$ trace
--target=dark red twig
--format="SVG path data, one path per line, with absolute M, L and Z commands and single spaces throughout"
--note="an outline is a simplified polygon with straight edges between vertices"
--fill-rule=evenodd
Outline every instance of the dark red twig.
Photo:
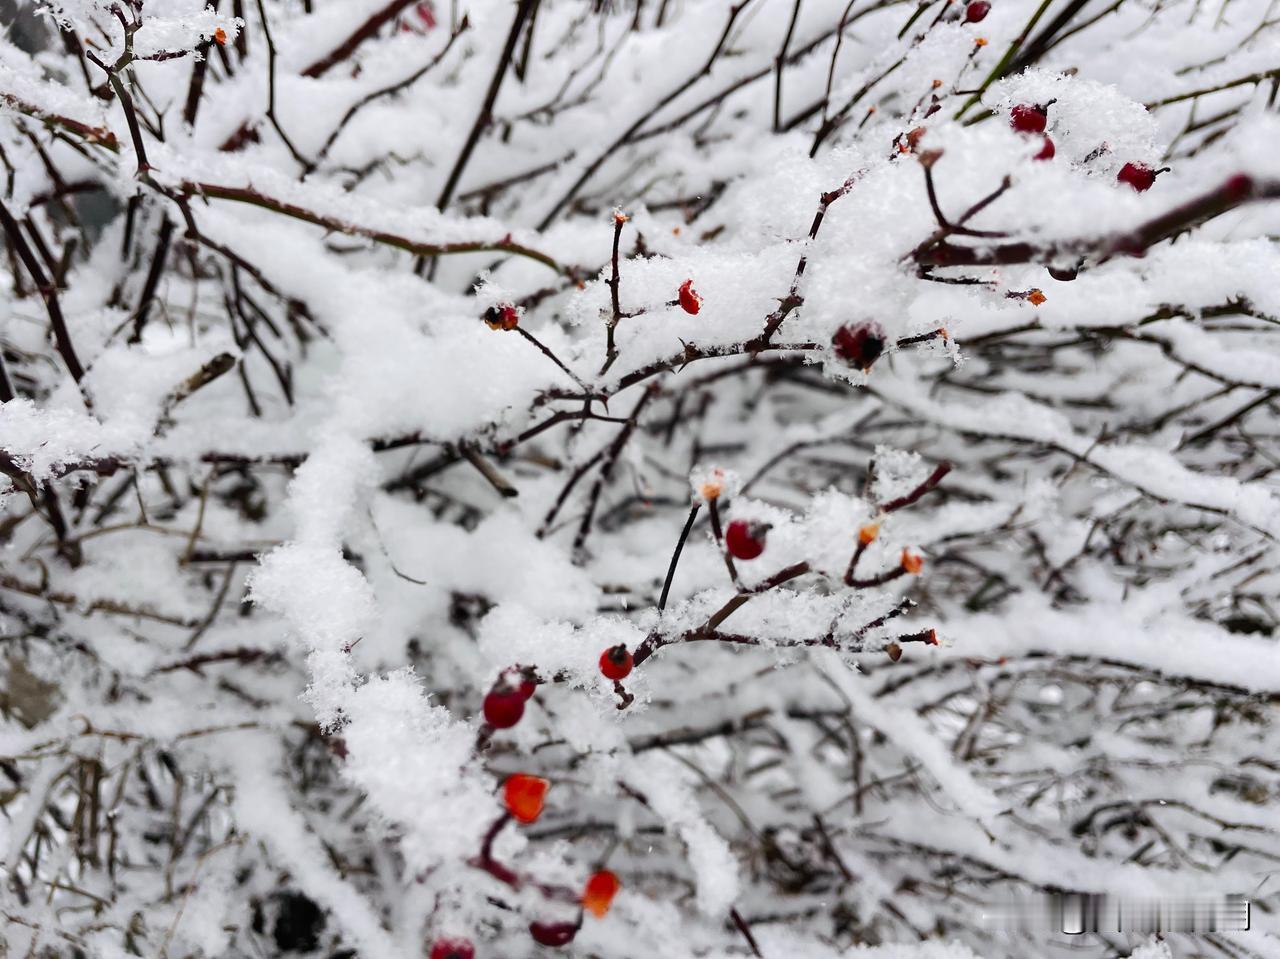
M 915 488 L 906 494 L 881 505 L 880 512 L 889 513 L 913 504 L 925 495 L 937 487 L 942 480 L 952 469 L 951 463 L 944 461 L 938 465 L 930 475 Z

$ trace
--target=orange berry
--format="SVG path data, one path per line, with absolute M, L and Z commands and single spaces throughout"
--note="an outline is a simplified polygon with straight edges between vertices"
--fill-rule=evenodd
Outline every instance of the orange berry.
M 1047 297 L 1038 288 L 1031 290 L 1027 298 L 1032 305 L 1037 307 L 1047 301 Z
M 214 32 L 213 38 L 216 43 L 221 46 L 225 45 L 227 41 L 227 36 L 225 30 L 219 26 Z
M 534 776 L 520 773 L 509 776 L 504 786 L 504 802 L 507 809 L 519 822 L 527 824 L 537 821 L 543 810 L 545 797 L 550 785 L 548 780 Z
M 614 897 L 621 887 L 620 879 L 612 872 L 605 869 L 592 875 L 587 881 L 582 898 L 583 907 L 598 918 L 603 917 L 608 911 Z
M 917 575 L 922 571 L 924 563 L 923 557 L 918 554 L 913 554 L 904 548 L 901 555 L 901 566 L 908 574 Z
M 877 539 L 880 527 L 879 522 L 873 522 L 863 525 L 859 530 L 859 541 L 860 545 L 865 546 L 869 545 Z

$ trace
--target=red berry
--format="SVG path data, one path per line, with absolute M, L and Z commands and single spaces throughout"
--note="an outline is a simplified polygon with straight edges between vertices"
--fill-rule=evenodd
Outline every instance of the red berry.
M 483 714 L 486 722 L 494 728 L 503 729 L 512 727 L 518 723 L 523 714 L 526 701 L 519 688 L 511 688 L 504 686 L 497 686 L 485 696 L 483 703 Z
M 602 918 L 607 913 L 616 894 L 621 887 L 620 879 L 612 872 L 608 870 L 603 870 L 593 874 L 588 880 L 585 886 L 582 901 L 584 908 L 598 918 Z
M 516 329 L 519 324 L 519 314 L 515 307 L 509 304 L 501 304 L 489 308 L 484 315 L 485 322 L 492 329 L 497 330 L 508 331 Z
M 1230 200 L 1241 200 L 1247 198 L 1253 193 L 1255 187 L 1253 179 L 1245 174 L 1234 174 L 1224 183 L 1223 189 Z
M 515 666 L 504 671 L 501 681 L 505 686 L 513 688 L 518 691 L 521 697 L 526 701 L 533 696 L 537 688 L 537 684 L 534 678 L 536 674 L 532 669 Z
M 1123 165 L 1117 176 L 1118 182 L 1129 184 L 1137 192 L 1145 192 L 1154 184 L 1157 174 L 1155 170 L 1142 163 L 1128 162 Z
M 832 341 L 836 354 L 842 359 L 854 366 L 865 370 L 869 369 L 882 354 L 886 341 L 884 329 L 874 320 L 854 325 L 845 325 L 838 329 Z
M 694 315 L 699 314 L 702 298 L 692 287 L 692 279 L 686 279 L 679 288 L 678 295 L 679 304 L 685 312 Z
M 967 5 L 965 15 L 965 22 L 970 23 L 974 23 L 981 22 L 987 15 L 991 8 L 991 4 L 982 0 L 975 0 Z
M 430 959 L 474 959 L 475 953 L 474 946 L 469 940 L 458 938 L 444 938 L 436 941 L 433 945 L 430 952 Z
M 751 560 L 761 555 L 765 547 L 766 534 L 770 526 L 760 523 L 740 519 L 730 522 L 725 531 L 725 544 L 730 554 L 735 558 L 742 560 Z
M 1056 150 L 1052 140 L 1048 137 L 1044 137 L 1042 147 L 1040 151 L 1034 155 L 1033 159 L 1038 160 L 1047 160 L 1051 159 L 1055 156 Z
M 530 924 L 529 930 L 534 940 L 543 945 L 558 947 L 566 945 L 574 939 L 578 928 L 575 924 L 564 922 L 550 923 L 535 921 Z
M 1013 107 L 1010 116 L 1010 125 L 1014 130 L 1024 133 L 1043 133 L 1046 128 L 1047 118 L 1047 110 L 1041 106 L 1030 104 L 1021 104 Z
M 551 782 L 542 778 L 521 773 L 517 773 L 509 777 L 504 784 L 504 804 L 509 812 L 521 823 L 529 824 L 536 821 L 541 814 L 545 803 L 545 798 Z
M 624 645 L 616 645 L 605 650 L 601 655 L 599 661 L 599 666 L 602 673 L 606 678 L 616 681 L 623 680 L 633 669 L 633 656 Z

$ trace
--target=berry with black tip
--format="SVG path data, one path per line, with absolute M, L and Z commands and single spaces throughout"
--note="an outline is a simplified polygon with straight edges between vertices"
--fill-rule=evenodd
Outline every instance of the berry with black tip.
M 516 329 L 519 324 L 519 313 L 515 307 L 510 304 L 501 304 L 490 307 L 484 314 L 485 323 L 493 330 L 510 331 Z
M 725 545 L 731 555 L 738 560 L 752 560 L 761 555 L 765 547 L 768 525 L 743 519 L 731 521 L 725 531 Z
M 1146 192 L 1154 183 L 1158 172 L 1145 164 L 1138 162 L 1127 162 L 1122 167 L 1117 176 L 1118 182 L 1125 183 L 1132 187 L 1136 192 Z
M 883 353 L 886 343 L 886 336 L 882 327 L 873 321 L 841 326 L 834 336 L 832 341 L 835 352 L 841 359 L 858 368 L 868 370 Z
M 601 673 L 609 680 L 620 681 L 631 673 L 633 666 L 633 656 L 625 645 L 618 644 L 605 650 L 600 656 L 599 665 Z
M 1042 106 L 1033 104 L 1020 104 L 1013 107 L 1010 113 L 1010 124 L 1013 129 L 1022 133 L 1035 134 L 1044 132 L 1047 124 L 1047 108 Z

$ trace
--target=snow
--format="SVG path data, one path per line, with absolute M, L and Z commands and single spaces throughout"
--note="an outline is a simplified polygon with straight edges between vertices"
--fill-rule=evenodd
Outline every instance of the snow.
M 1274 107 L 1277 26 L 1259 4 L 1122 3 L 1106 10 L 999 0 L 980 23 L 964 23 L 957 4 L 747 3 L 251 2 L 60 0 L 20 4 L 0 43 L 0 184 L 8 259 L 1 261 L 0 552 L 0 842 L 9 879 L 0 899 L 10 951 L 204 956 L 278 954 L 425 956 L 440 937 L 470 938 L 479 957 L 540 955 L 529 922 L 578 919 L 581 884 L 607 867 L 623 887 L 606 917 L 587 916 L 564 955 L 904 959 L 999 959 L 1043 953 L 1034 936 L 994 937 L 978 920 L 983 904 L 1064 890 L 1134 896 L 1243 891 L 1274 913 L 1276 830 L 1280 457 L 1276 441 L 1280 123 Z M 1259 195 L 1133 254 L 1110 254 L 1141 225 L 1173 218 L 1241 173 Z M 501 784 L 520 771 L 553 784 L 540 820 L 508 821 Z M 837 329 L 870 320 L 885 330 L 884 355 L 856 369 L 831 347 Z M 768 524 L 761 556 L 731 560 L 715 531 L 738 519 Z M 1008 123 L 1013 107 L 1044 104 L 1055 158 Z M 1165 959 L 1179 948 L 1138 934 L 1080 952 Z M 1000 249 L 993 267 L 919 266 L 941 249 Z M 130 37 L 123 102 L 77 46 L 114 65 Z M 515 725 L 490 727 L 485 699 L 529 693 Z M 1131 161 L 1167 169 L 1142 193 L 1116 179 Z M 634 658 L 622 680 L 605 677 L 600 656 L 619 646 Z M 66 333 L 87 371 L 74 383 L 58 338 Z M 519 327 L 494 331 L 485 310 L 511 305 Z M 884 513 L 947 463 L 938 487 Z M 685 281 L 702 299 L 696 315 L 679 306 Z M 34 289 L 31 259 L 57 288 Z

